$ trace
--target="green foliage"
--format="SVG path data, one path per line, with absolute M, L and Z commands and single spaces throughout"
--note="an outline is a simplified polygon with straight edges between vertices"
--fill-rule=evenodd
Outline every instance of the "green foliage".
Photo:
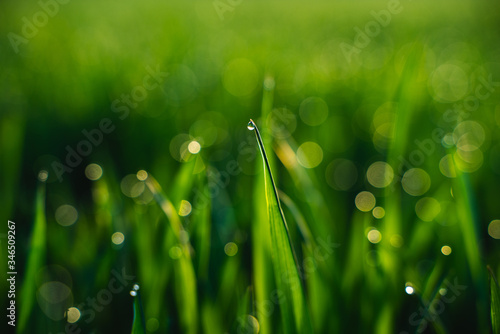
M 41 10 L 39 2 L 0 1 L 0 29 L 5 32 L 0 48 L 0 176 L 2 217 L 16 222 L 18 333 L 60 333 L 67 324 L 66 307 L 80 307 L 81 317 L 75 324 L 82 333 L 136 332 L 145 333 L 315 333 L 488 332 L 491 322 L 498 333 L 498 286 L 492 274 L 499 272 L 498 183 L 500 172 L 500 92 L 498 10 L 493 2 L 401 1 L 401 10 L 375 33 L 375 27 L 394 1 L 318 1 L 314 2 L 256 1 L 209 1 L 91 1 L 62 3 L 54 16 L 14 52 L 8 33 L 23 34 L 23 24 Z M 100 128 L 101 121 L 110 120 L 112 129 L 77 163 L 67 163 L 68 148 L 83 151 L 91 140 L 84 134 Z M 122 269 L 141 283 L 140 296 L 130 298 L 131 285 L 115 289 L 108 304 L 103 292 Z M 404 173 L 418 167 L 429 179 L 428 189 L 415 195 L 405 189 Z M 368 171 L 376 161 L 390 166 L 390 181 L 385 187 L 374 186 Z M 356 198 L 362 192 L 370 192 L 382 213 L 357 207 Z M 66 224 L 59 208 L 69 204 L 77 214 L 74 222 Z M 250 117 L 260 126 L 258 140 L 244 127 Z M 87 167 L 97 163 L 103 175 L 89 178 Z M 321 148 L 311 157 L 303 145 L 310 141 Z M 50 171 L 46 183 L 36 183 L 39 170 Z M 348 57 L 340 46 L 347 42 L 355 51 Z M 60 176 L 53 166 L 59 163 L 69 166 Z M 0 230 L 1 247 L 5 249 L 4 230 Z M 87 301 L 96 299 L 95 310 Z M 3 251 L 0 264 L 7 264 Z M 489 283 L 486 266 L 491 265 Z

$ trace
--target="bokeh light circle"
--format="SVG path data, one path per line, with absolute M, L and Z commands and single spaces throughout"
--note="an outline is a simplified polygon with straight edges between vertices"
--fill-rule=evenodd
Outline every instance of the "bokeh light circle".
M 229 242 L 225 245 L 224 250 L 225 254 L 231 257 L 237 254 L 238 250 L 238 246 L 233 242 Z
M 200 152 L 201 148 L 201 146 L 199 142 L 195 140 L 192 140 L 188 145 L 188 151 L 192 154 L 196 154 Z
M 92 163 L 88 165 L 85 170 L 85 174 L 88 179 L 94 181 L 98 180 L 102 177 L 103 173 L 101 166 L 95 163 Z
M 120 186 L 122 193 L 126 196 L 131 198 L 135 198 L 139 196 L 144 192 L 145 188 L 145 183 L 139 180 L 136 174 L 129 174 L 123 178 L 120 184 Z
M 327 167 L 325 172 L 326 180 L 327 184 L 335 190 L 346 191 L 352 188 L 357 181 L 358 177 L 358 173 L 356 165 L 350 160 L 346 159 L 336 159 L 331 162 Z
M 70 307 L 66 313 L 66 316 L 68 323 L 73 323 L 77 322 L 80 318 L 81 317 L 81 313 L 79 309 L 75 307 Z
M 179 216 L 187 216 L 191 213 L 192 209 L 192 206 L 190 202 L 186 200 L 182 200 L 180 204 L 178 215 L 179 213 Z
M 439 202 L 435 199 L 431 197 L 424 197 L 417 202 L 415 206 L 415 210 L 417 215 L 421 220 L 429 222 L 435 219 L 441 211 L 441 206 Z
M 385 209 L 382 207 L 378 206 L 378 207 L 373 208 L 372 215 L 373 213 L 374 218 L 378 219 L 382 219 L 385 215 Z
M 199 119 L 190 127 L 189 134 L 194 138 L 196 138 L 200 145 L 204 147 L 208 147 L 213 145 L 217 141 L 218 135 L 218 129 L 213 122 L 205 119 Z M 191 146 L 192 140 L 190 144 Z M 191 149 L 188 150 L 191 151 Z
M 181 248 L 177 246 L 172 246 L 169 251 L 169 255 L 172 259 L 176 260 L 180 258 L 182 258 L 181 257 L 183 253 Z
M 382 238 L 382 233 L 381 235 L 380 231 L 375 228 L 371 228 L 367 234 L 368 241 L 374 244 L 376 244 L 380 242 Z
M 36 296 L 39 305 L 41 309 L 47 317 L 55 321 L 62 320 L 65 316 L 68 309 L 73 303 L 73 295 L 69 286 L 60 281 L 47 281 L 41 285 L 37 291 Z
M 446 256 L 450 255 L 452 251 L 452 248 L 450 246 L 446 245 L 445 245 L 441 247 L 441 253 Z
M 422 195 L 428 191 L 431 185 L 431 181 L 430 177 L 427 172 L 422 169 L 418 168 L 412 168 L 405 172 L 401 181 L 402 186 L 405 192 L 412 196 L 418 196 Z
M 371 192 L 365 191 L 359 192 L 355 199 L 355 204 L 357 208 L 361 211 L 366 212 L 370 211 L 375 207 L 376 201 L 375 197 Z
M 463 172 L 470 173 L 477 171 L 483 164 L 484 160 L 484 156 L 481 150 L 479 149 L 474 150 L 470 151 L 465 151 L 460 149 L 456 149 L 458 150 L 453 154 L 453 158 L 455 165 L 459 170 Z
M 323 151 L 321 147 L 317 143 L 310 141 L 311 142 L 306 142 L 301 145 L 297 150 L 296 157 L 297 155 L 297 160 L 299 164 L 306 168 L 313 168 L 317 166 L 322 162 L 323 158 Z
M 74 224 L 77 220 L 78 218 L 78 212 L 74 206 L 65 204 L 58 207 L 55 212 L 55 218 L 58 224 L 62 226 L 70 226 Z
M 299 109 L 299 115 L 302 121 L 306 124 L 310 126 L 316 126 L 321 124 L 327 119 L 328 115 L 328 106 L 324 100 L 318 97 L 309 97 L 302 102 Z
M 454 162 L 453 157 L 451 154 L 447 154 L 440 160 L 439 165 L 439 169 L 441 173 L 445 176 L 449 178 L 455 178 L 457 175 Z
M 432 74 L 430 79 L 429 86 L 432 96 L 438 101 L 448 103 L 457 101 L 465 97 L 465 95 L 468 91 L 469 84 L 467 75 L 464 70 L 458 66 L 453 64 L 443 64 L 436 69 Z
M 465 121 L 458 124 L 455 128 L 453 132 L 453 137 L 456 144 L 457 148 L 463 151 L 473 151 L 478 149 L 481 147 L 485 140 L 486 135 L 483 126 L 477 122 L 473 121 Z
M 159 326 L 159 322 L 157 318 L 149 318 L 146 323 L 146 327 L 149 332 L 154 332 L 158 330 Z
M 48 172 L 45 170 L 40 170 L 38 174 L 38 180 L 42 182 L 46 182 L 49 176 Z
M 136 175 L 137 179 L 140 181 L 145 181 L 148 177 L 148 173 L 144 170 L 139 170 Z
M 500 239 L 500 220 L 493 220 L 489 223 L 488 228 L 488 233 L 490 236 L 491 237 L 495 239 Z
M 116 245 L 120 245 L 124 242 L 125 238 L 124 234 L 120 232 L 114 232 L 111 237 L 112 243 Z
M 178 161 L 183 162 L 188 161 L 192 154 L 189 150 L 189 145 L 193 142 L 194 138 L 187 134 L 179 134 L 172 138 L 169 146 L 170 152 L 173 158 Z
M 383 188 L 388 186 L 392 181 L 394 176 L 394 172 L 391 166 L 387 163 L 382 161 L 378 161 L 371 164 L 367 171 L 367 178 L 369 183 L 373 186 L 377 188 Z

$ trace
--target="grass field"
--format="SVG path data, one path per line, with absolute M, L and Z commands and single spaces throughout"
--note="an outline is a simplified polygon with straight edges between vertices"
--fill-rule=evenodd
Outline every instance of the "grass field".
M 500 294 L 496 279 L 500 274 L 500 208 L 497 201 L 500 182 L 500 11 L 495 1 L 323 1 L 303 2 L 230 0 L 202 1 L 25 1 L 6 0 L 0 3 L 0 181 L 1 191 L 0 266 L 1 307 L 5 310 L 15 301 L 15 328 L 3 314 L 2 333 L 399 333 L 500 333 Z M 15 270 L 15 298 L 8 279 Z

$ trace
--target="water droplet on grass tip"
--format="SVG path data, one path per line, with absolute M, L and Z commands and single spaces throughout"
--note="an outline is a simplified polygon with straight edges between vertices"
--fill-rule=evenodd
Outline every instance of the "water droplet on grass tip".
M 408 286 L 405 288 L 405 292 L 409 295 L 412 295 L 414 292 L 414 288 L 410 286 Z
M 248 130 L 252 130 L 251 131 L 255 129 L 255 125 L 254 125 L 253 121 L 249 121 L 248 125 L 247 126 Z
M 407 282 L 405 285 L 405 292 L 409 295 L 410 295 L 414 294 L 415 290 L 411 282 Z
M 131 291 L 130 290 L 130 294 L 132 297 L 136 297 L 138 293 L 137 292 L 139 289 L 140 288 L 138 284 L 134 284 Z

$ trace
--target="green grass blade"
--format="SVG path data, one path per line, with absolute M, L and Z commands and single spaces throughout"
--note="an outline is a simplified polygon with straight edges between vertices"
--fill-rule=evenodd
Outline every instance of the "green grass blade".
M 477 217 L 477 206 L 475 201 L 471 183 L 470 176 L 464 173 L 460 173 L 457 178 L 454 179 L 453 190 L 454 197 L 456 201 L 458 217 L 458 225 L 461 230 L 466 257 L 470 270 L 472 279 L 476 290 L 478 303 L 477 310 L 478 321 L 481 332 L 485 331 L 488 325 L 487 314 L 487 302 L 488 288 L 486 284 L 486 273 L 484 270 L 484 264 L 482 258 L 482 242 L 480 238 L 479 225 L 479 221 Z
M 303 238 L 305 243 L 305 247 L 312 248 L 314 243 L 311 231 L 306 222 L 303 216 L 295 203 L 291 199 L 291 198 L 282 191 L 279 191 L 279 197 L 290 211 L 295 219 L 296 223 Z
M 268 229 L 267 216 L 267 206 L 266 199 L 261 195 L 261 191 L 265 186 L 265 174 L 261 172 L 262 166 L 255 164 L 256 175 L 253 181 L 253 211 L 251 224 L 252 242 L 252 255 L 254 296 L 256 308 L 256 317 L 259 321 L 261 334 L 270 334 L 275 332 L 275 326 L 277 315 L 263 312 L 261 305 L 265 305 L 271 298 L 272 292 L 275 287 L 273 273 L 273 266 L 271 258 L 271 240 L 270 233 L 267 233 Z M 274 87 L 264 85 L 261 109 L 261 118 L 266 119 L 271 111 L 274 98 Z M 267 143 L 271 134 L 267 132 L 263 134 L 263 141 Z M 274 163 L 269 161 L 271 165 Z
M 283 329 L 285 333 L 312 333 L 312 327 L 309 314 L 306 303 L 300 278 L 298 274 L 297 258 L 290 237 L 287 224 L 281 206 L 277 190 L 263 143 L 258 128 L 251 119 L 248 128 L 255 131 L 256 136 L 264 163 L 265 185 L 265 189 L 270 227 L 273 262 L 277 287 L 279 291 L 283 294 L 283 302 L 280 304 L 283 324 Z
M 490 282 L 491 314 L 491 318 L 492 328 L 493 334 L 500 334 L 500 289 L 496 278 L 491 268 L 488 265 L 488 269 L 490 278 Z
M 32 310 L 35 303 L 36 287 L 36 274 L 43 265 L 45 261 L 46 247 L 46 230 L 45 197 L 45 182 L 41 181 L 38 186 L 35 202 L 35 214 L 34 225 L 30 243 L 30 251 L 27 262 L 24 278 L 21 289 L 20 303 L 24 307 L 20 308 L 18 333 L 23 333 L 25 330 Z
M 134 285 L 134 289 L 130 292 L 135 293 L 133 307 L 134 305 L 134 317 L 131 334 L 145 334 L 146 332 L 145 323 L 145 319 L 142 304 L 141 295 L 140 291 L 136 290 Z
M 211 202 L 207 200 L 206 204 L 202 204 L 193 202 L 192 220 L 193 224 L 192 231 L 193 229 L 193 238 L 197 250 L 196 265 L 199 282 L 207 280 L 209 271 L 209 265 L 211 250 L 211 231 L 212 227 L 211 214 Z M 198 180 L 196 187 L 203 190 L 205 189 L 204 187 L 207 182 L 207 178 L 205 173 L 199 173 Z
M 175 292 L 183 329 L 185 333 L 193 334 L 197 333 L 198 327 L 197 286 L 195 273 L 191 257 L 191 246 L 189 241 L 186 237 L 184 228 L 175 208 L 169 198 L 166 197 L 157 181 L 150 175 L 146 178 L 146 184 L 153 194 L 156 201 L 167 217 L 170 223 L 171 228 L 176 237 L 182 251 L 178 259 L 174 259 L 174 274 L 176 287 Z M 164 252 L 170 246 L 168 242 L 164 246 Z

